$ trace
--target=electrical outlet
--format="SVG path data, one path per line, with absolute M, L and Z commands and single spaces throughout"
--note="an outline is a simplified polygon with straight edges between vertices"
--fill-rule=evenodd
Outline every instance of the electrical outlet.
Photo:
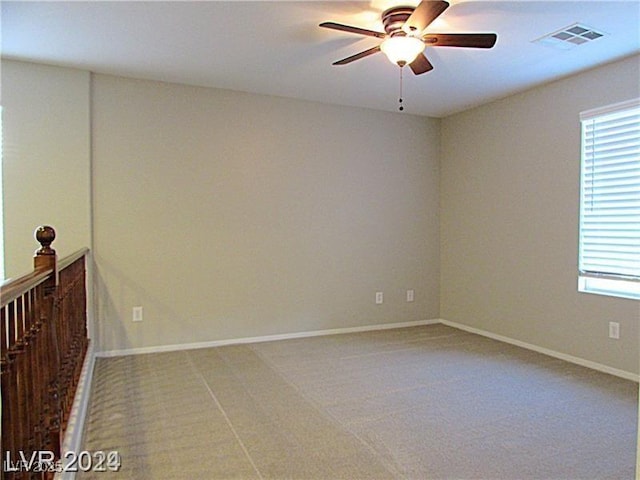
M 384 299 L 383 298 L 383 292 L 376 292 L 375 299 L 376 304 L 382 304 Z
M 609 338 L 614 339 L 619 339 L 620 337 L 620 326 L 618 322 L 609 322 Z
M 132 316 L 132 321 L 135 322 L 139 322 L 143 321 L 143 307 L 141 306 L 136 306 L 138 307 L 133 307 Z
M 413 289 L 406 291 L 406 301 L 409 302 L 413 302 L 414 300 L 415 293 Z

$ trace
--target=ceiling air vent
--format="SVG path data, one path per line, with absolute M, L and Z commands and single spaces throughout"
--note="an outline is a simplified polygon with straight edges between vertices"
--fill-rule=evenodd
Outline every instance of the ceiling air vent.
M 576 23 L 533 41 L 534 43 L 538 43 L 560 49 L 565 50 L 593 41 L 606 35 L 604 33 L 582 24 Z

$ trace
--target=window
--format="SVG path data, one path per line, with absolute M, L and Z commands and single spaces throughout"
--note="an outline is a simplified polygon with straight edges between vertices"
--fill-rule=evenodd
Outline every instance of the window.
M 580 221 L 579 244 L 579 290 L 585 292 L 640 299 L 640 99 L 580 113 L 582 133 Z

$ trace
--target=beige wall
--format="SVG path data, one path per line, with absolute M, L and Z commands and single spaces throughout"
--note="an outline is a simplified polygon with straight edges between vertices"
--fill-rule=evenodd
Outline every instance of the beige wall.
M 95 255 L 98 275 L 99 345 L 104 350 L 174 344 L 437 318 L 439 306 L 438 168 L 439 120 L 226 91 L 96 75 L 93 86 L 93 127 Z M 134 324 L 131 320 L 133 306 L 144 306 L 144 322 Z M 416 289 L 416 302 L 406 303 L 406 289 Z M 374 305 L 375 291 L 384 291 L 384 305 Z
M 95 343 L 103 350 L 182 343 L 440 317 L 632 372 L 638 372 L 638 302 L 576 293 L 579 126 L 577 112 L 639 95 L 638 56 L 556 82 L 440 121 L 225 91 L 97 76 L 93 88 L 93 132 L 89 132 L 89 73 L 3 60 L 2 86 L 7 267 L 12 276 L 31 267 L 32 229 L 40 223 L 53 223 L 61 235 L 55 246 L 62 255 L 91 243 L 91 214 L 95 220 L 100 337 Z M 618 342 L 607 339 L 607 322 L 620 321 L 622 337 Z M 131 307 L 143 305 L 146 320 L 132 324 Z M 407 305 L 403 296 L 408 288 L 416 289 L 416 302 Z M 383 289 L 386 303 L 375 307 L 372 294 Z M 89 139 L 94 137 L 95 172 L 90 161 Z
M 32 269 L 32 255 L 38 245 L 33 236 L 35 228 L 42 224 L 53 225 L 59 233 L 54 246 L 61 258 L 81 248 L 90 246 L 90 136 L 89 105 L 89 72 L 3 60 L 1 75 L 3 130 L 3 176 L 5 271 L 8 278 L 24 274 Z
M 577 293 L 577 266 L 580 135 L 578 112 L 640 96 L 640 57 L 636 56 L 550 84 L 444 119 L 442 123 L 441 192 L 441 317 L 526 342 L 628 371 L 637 373 L 640 309 L 638 301 Z M 608 339 L 608 321 L 620 322 L 621 340 Z

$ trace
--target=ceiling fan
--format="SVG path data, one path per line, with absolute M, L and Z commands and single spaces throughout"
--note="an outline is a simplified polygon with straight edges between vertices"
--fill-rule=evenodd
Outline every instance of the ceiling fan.
M 433 66 L 423 53 L 426 47 L 455 47 L 490 48 L 494 46 L 498 36 L 494 33 L 431 33 L 423 34 L 424 29 L 428 26 L 449 7 L 449 2 L 442 0 L 422 0 L 418 7 L 402 6 L 390 8 L 382 13 L 382 22 L 386 33 L 371 30 L 332 22 L 320 23 L 320 27 L 384 39 L 381 44 L 333 63 L 333 65 L 345 65 L 381 51 L 386 54 L 391 62 L 402 67 L 408 64 L 414 74 L 419 75 L 432 70 Z

